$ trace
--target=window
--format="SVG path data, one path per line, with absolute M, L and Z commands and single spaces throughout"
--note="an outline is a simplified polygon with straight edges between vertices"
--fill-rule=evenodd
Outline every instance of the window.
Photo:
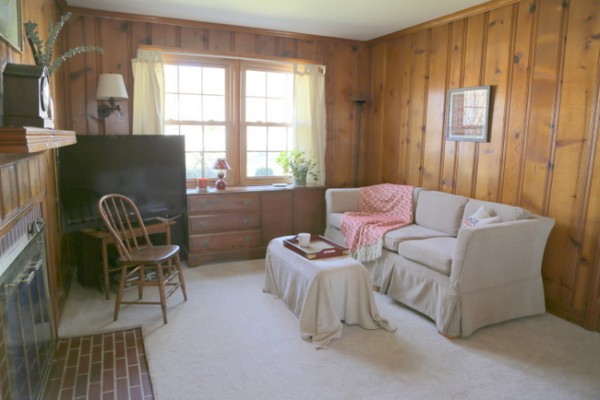
M 237 60 L 202 58 L 184 59 L 171 56 L 165 63 L 165 135 L 186 135 L 186 160 L 187 178 L 216 177 L 216 171 L 211 168 L 217 158 L 226 158 L 232 167 L 227 175 L 228 185 L 254 185 L 287 181 L 281 168 L 275 161 L 280 152 L 293 150 L 294 140 L 293 117 L 294 103 L 294 91 L 292 66 L 280 63 L 248 62 Z

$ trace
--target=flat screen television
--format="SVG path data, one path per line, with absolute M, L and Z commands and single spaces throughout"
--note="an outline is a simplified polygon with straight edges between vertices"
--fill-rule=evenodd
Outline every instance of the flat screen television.
M 89 228 L 103 229 L 104 225 L 97 210 L 97 203 L 101 196 L 110 193 L 119 193 L 129 197 L 135 202 L 145 220 L 150 221 L 157 217 L 177 218 L 173 231 L 173 242 L 182 245 L 186 210 L 185 153 L 185 138 L 181 136 L 141 135 L 78 135 L 76 144 L 60 148 L 57 154 L 59 193 L 62 231 L 66 233 Z

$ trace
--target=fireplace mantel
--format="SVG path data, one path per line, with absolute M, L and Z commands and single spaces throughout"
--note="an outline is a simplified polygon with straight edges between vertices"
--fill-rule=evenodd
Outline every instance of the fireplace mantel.
M 34 127 L 4 127 L 0 129 L 0 153 L 33 153 L 45 150 L 71 145 L 76 143 L 76 134 L 74 131 L 58 130 Z

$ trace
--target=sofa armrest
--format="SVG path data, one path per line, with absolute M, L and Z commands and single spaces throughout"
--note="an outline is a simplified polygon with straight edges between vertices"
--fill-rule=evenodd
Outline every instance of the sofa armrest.
M 326 208 L 326 218 L 332 213 L 343 213 L 347 211 L 359 211 L 359 188 L 331 188 L 326 190 L 325 194 Z
M 541 278 L 541 265 L 547 240 L 554 223 L 554 219 L 538 216 L 522 220 L 504 222 L 472 228 L 463 228 L 459 230 L 456 247 L 451 269 L 450 281 L 457 291 L 464 293 L 468 293 L 509 284 L 524 280 Z

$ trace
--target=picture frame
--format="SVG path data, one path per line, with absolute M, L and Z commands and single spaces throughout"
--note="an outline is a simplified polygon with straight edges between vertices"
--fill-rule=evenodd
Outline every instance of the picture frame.
M 453 141 L 489 142 L 489 112 L 491 97 L 491 86 L 483 86 L 449 89 L 448 93 L 446 119 L 446 139 Z
M 4 0 L 0 2 L 0 39 L 7 43 L 11 47 L 17 51 L 22 52 L 23 45 L 21 21 L 21 7 L 20 0 Z

